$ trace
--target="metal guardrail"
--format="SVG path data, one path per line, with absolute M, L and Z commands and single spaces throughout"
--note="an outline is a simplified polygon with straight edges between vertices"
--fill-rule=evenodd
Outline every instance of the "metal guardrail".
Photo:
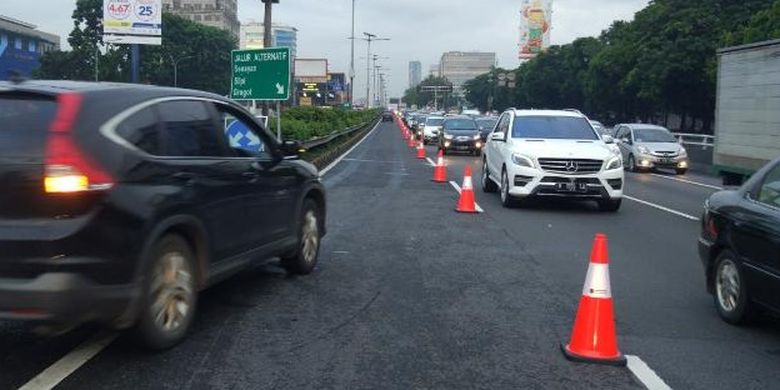
M 703 149 L 714 148 L 715 136 L 711 135 L 700 134 L 690 133 L 672 133 L 678 140 L 682 144 L 686 145 L 701 146 Z
M 376 120 L 374 120 L 366 123 L 354 126 L 341 131 L 330 134 L 326 136 L 314 138 L 306 141 L 301 141 L 301 146 L 305 149 L 310 150 L 327 144 L 340 137 L 351 134 L 365 128 L 365 127 L 375 123 Z

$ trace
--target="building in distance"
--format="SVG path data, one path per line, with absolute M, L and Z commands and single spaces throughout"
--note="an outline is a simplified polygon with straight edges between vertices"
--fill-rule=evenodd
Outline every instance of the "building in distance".
M 239 37 L 240 29 L 240 24 L 237 15 L 237 0 L 162 0 L 163 4 L 163 10 L 201 24 L 221 29 L 227 31 L 237 38 Z
M 6 16 L 0 15 L 0 80 L 7 80 L 14 75 L 29 78 L 34 70 L 40 65 L 40 57 L 47 52 L 60 49 L 60 36 L 40 31 L 35 25 Z

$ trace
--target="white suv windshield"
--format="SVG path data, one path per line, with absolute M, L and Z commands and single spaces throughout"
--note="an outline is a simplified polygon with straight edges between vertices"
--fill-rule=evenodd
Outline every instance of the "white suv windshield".
M 515 118 L 512 130 L 512 138 L 547 139 L 565 139 L 588 140 L 598 140 L 598 137 L 586 119 L 578 117 L 536 116 L 519 116 Z

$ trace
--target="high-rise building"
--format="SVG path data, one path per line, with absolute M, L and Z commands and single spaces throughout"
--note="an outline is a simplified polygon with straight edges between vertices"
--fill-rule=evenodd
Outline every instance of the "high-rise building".
M 25 77 L 30 77 L 34 69 L 38 68 L 41 55 L 47 52 L 60 49 L 60 37 L 56 35 L 37 30 L 37 26 L 5 16 L 0 15 L 0 80 L 5 80 L 14 74 Z
M 441 55 L 440 72 L 441 76 L 445 77 L 453 84 L 453 88 L 456 95 L 462 94 L 462 87 L 468 81 L 490 71 L 496 64 L 496 54 L 485 52 L 448 52 Z
M 413 88 L 419 85 L 421 81 L 422 75 L 422 66 L 420 61 L 409 61 L 409 88 Z
M 163 10 L 199 23 L 209 26 L 215 27 L 230 32 L 234 37 L 239 38 L 240 25 L 237 15 L 237 0 L 163 0 Z
M 432 64 L 429 68 L 429 76 L 438 77 L 440 76 L 441 72 L 440 64 L 436 63 L 438 64 Z
M 240 49 L 255 49 L 264 47 L 264 24 L 260 22 L 250 21 L 251 22 L 241 24 L 240 37 Z M 297 28 L 289 26 L 272 24 L 272 46 L 277 47 L 289 47 L 291 52 L 291 57 L 296 57 L 297 51 Z

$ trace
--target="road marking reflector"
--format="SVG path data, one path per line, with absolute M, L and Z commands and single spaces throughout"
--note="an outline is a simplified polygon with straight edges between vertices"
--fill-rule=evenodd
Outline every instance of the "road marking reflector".
M 666 384 L 642 359 L 637 356 L 631 355 L 626 355 L 627 362 L 627 366 L 632 373 L 637 377 L 648 390 L 671 390 L 671 387 Z
M 462 190 L 461 189 L 460 185 L 459 185 L 454 181 L 449 181 L 449 182 L 454 189 L 460 194 Z M 475 208 L 479 213 L 483 213 L 484 211 L 475 201 Z
M 18 390 L 49 390 L 60 384 L 64 380 L 88 361 L 94 357 L 106 347 L 111 344 L 118 335 L 117 333 L 100 333 L 80 345 L 57 361 L 24 385 Z
M 701 221 L 698 217 L 693 216 L 653 203 L 632 197 L 627 195 L 623 195 L 623 198 L 639 203 L 676 215 L 693 221 Z
M 711 185 L 694 181 L 663 175 L 652 173 L 649 175 L 656 177 L 664 178 L 665 179 L 679 182 L 693 185 L 711 189 L 718 190 L 723 190 L 724 188 L 719 186 Z

